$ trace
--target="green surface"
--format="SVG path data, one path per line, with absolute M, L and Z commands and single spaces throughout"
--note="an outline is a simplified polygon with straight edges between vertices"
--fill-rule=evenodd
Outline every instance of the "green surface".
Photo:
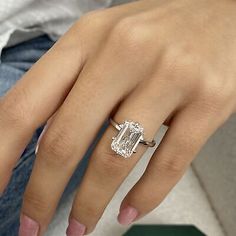
M 123 236 L 205 236 L 207 235 L 203 233 L 194 226 L 192 225 L 135 225 L 131 227 Z

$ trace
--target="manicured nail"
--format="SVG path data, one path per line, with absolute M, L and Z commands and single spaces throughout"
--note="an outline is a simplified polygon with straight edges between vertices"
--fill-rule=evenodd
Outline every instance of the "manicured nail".
M 76 220 L 74 219 L 70 219 L 69 221 L 69 225 L 66 231 L 67 236 L 82 236 L 84 235 L 86 230 L 86 226 L 80 223 Z
M 37 236 L 39 231 L 39 224 L 30 218 L 24 215 L 22 215 L 20 221 L 20 223 L 19 236 Z
M 137 209 L 134 208 L 130 206 L 128 206 L 125 208 L 120 210 L 120 212 L 118 216 L 118 220 L 120 224 L 124 225 L 128 225 L 132 223 L 136 218 L 138 216 L 138 212 Z

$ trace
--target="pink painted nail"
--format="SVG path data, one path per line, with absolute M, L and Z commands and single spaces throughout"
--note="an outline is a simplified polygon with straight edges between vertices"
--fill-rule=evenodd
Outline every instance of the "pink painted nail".
M 19 236 L 37 236 L 39 231 L 39 224 L 30 218 L 25 215 L 22 215 L 20 221 L 20 223 Z
M 80 223 L 76 220 L 74 219 L 70 219 L 69 221 L 69 225 L 66 231 L 67 236 L 82 236 L 84 235 L 86 230 L 86 226 Z
M 118 216 L 118 220 L 120 224 L 124 225 L 128 225 L 132 223 L 136 218 L 138 216 L 138 212 L 137 209 L 134 208 L 130 206 L 125 207 L 127 208 L 121 209 L 121 210 Z

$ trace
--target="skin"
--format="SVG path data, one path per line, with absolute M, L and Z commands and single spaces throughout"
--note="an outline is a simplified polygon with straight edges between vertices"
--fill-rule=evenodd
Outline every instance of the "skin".
M 208 139 L 236 110 L 236 2 L 232 0 L 142 0 L 137 2 L 126 4 L 108 9 L 93 11 L 83 16 L 23 77 L 0 101 L 0 191 L 3 191 L 10 177 L 13 168 L 36 128 L 48 120 L 48 126 L 41 139 L 34 168 L 24 196 L 22 214 L 37 222 L 38 227 L 36 235 L 43 235 L 52 218 L 61 195 L 73 172 L 104 121 L 112 113 L 115 120 L 120 123 L 127 119 L 139 122 L 145 129 L 145 138 L 151 141 L 163 123 L 170 127 L 150 161 L 144 174 L 127 195 L 121 204 L 121 211 L 130 206 L 138 212 L 135 220 L 139 219 L 158 206 L 183 175 L 186 169 Z M 110 147 L 111 138 L 118 133 L 113 127 L 109 126 L 93 153 L 81 185 L 76 194 L 69 219 L 78 221 L 86 227 L 86 234 L 93 231 L 108 204 L 120 185 L 146 150 L 146 146 L 138 145 L 137 153 L 127 160 L 116 156 Z M 21 235 L 28 235 L 25 230 L 21 228 Z

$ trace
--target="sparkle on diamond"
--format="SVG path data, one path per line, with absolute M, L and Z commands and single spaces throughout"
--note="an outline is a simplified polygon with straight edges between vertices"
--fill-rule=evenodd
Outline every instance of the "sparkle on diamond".
M 116 152 L 118 154 L 126 158 L 130 157 L 134 151 L 140 141 L 143 137 L 143 128 L 137 123 L 130 121 L 125 121 L 124 123 L 120 125 L 121 128 L 119 132 L 115 138 L 114 136 L 114 138 L 111 145 L 112 150 Z

